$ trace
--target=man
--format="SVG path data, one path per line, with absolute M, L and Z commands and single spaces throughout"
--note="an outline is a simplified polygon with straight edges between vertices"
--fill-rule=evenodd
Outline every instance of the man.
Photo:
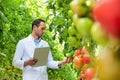
M 54 61 L 52 56 L 51 51 L 49 51 L 48 60 L 47 64 L 45 66 L 33 67 L 31 66 L 35 64 L 36 64 L 37 60 L 38 59 L 33 58 L 35 48 L 42 47 L 49 47 L 49 44 L 45 41 L 41 39 L 42 36 L 45 31 L 46 27 L 45 21 L 41 19 L 37 19 L 33 21 L 32 26 L 32 33 L 27 37 L 19 41 L 17 45 L 13 60 L 13 64 L 14 66 L 23 70 L 23 80 L 48 80 L 47 69 L 46 71 L 47 67 L 52 68 L 58 68 L 63 64 L 64 64 L 68 63 L 72 61 L 72 59 L 67 57 L 67 58 L 62 61 Z

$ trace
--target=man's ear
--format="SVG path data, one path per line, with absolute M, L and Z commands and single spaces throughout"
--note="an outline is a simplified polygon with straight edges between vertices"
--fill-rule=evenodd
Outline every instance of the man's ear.
M 38 26 L 34 25 L 33 28 L 34 29 Z

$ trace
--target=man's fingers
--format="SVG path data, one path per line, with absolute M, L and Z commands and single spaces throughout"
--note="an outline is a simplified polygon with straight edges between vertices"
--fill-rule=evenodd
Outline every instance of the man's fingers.
M 67 63 L 68 63 L 72 62 L 72 58 L 67 58 Z
M 70 61 L 71 62 L 74 60 L 71 58 Z
M 37 59 L 32 60 L 36 62 L 39 60 Z

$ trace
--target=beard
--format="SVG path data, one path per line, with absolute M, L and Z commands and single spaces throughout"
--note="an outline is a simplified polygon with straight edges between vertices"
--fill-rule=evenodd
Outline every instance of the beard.
M 38 40 L 42 35 L 42 33 L 41 35 L 37 29 L 35 32 L 36 36 L 38 36 Z

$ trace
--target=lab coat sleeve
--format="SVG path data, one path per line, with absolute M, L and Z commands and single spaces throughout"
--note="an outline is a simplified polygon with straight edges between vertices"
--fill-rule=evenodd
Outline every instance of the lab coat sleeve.
M 51 68 L 55 68 L 58 69 L 59 68 L 58 65 L 59 61 L 54 61 L 50 50 L 48 57 L 48 60 L 47 67 Z
M 22 41 L 19 41 L 17 45 L 15 53 L 13 58 L 13 62 L 12 62 L 14 66 L 18 68 L 23 70 L 24 63 L 24 59 L 23 61 L 22 58 L 24 51 L 24 46 Z

